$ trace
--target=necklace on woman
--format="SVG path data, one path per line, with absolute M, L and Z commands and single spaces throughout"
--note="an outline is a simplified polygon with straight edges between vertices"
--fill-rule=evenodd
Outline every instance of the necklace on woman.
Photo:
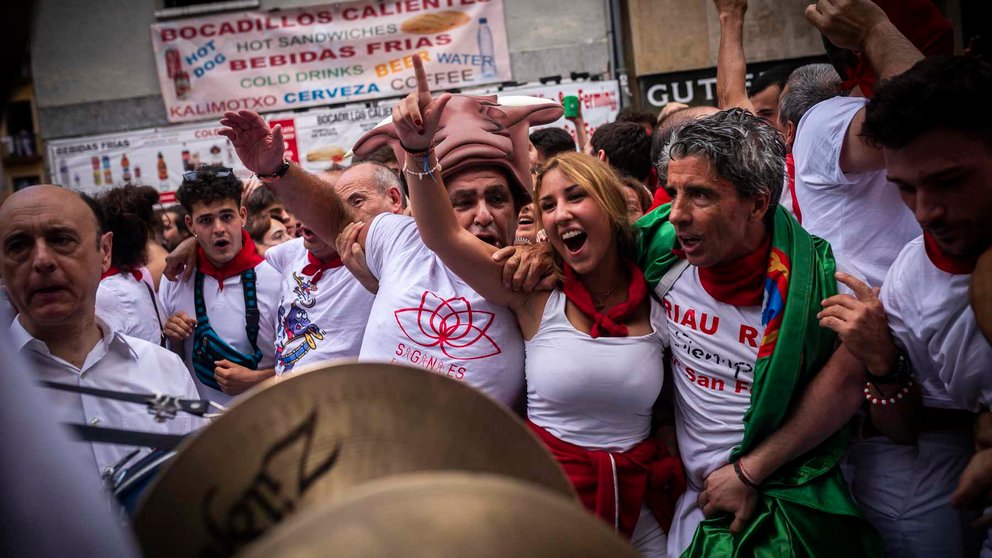
M 593 291 L 589 291 L 592 296 L 593 301 L 597 311 L 601 312 L 605 309 L 607 300 L 612 294 L 616 290 L 616 286 L 604 292 L 601 296 Z

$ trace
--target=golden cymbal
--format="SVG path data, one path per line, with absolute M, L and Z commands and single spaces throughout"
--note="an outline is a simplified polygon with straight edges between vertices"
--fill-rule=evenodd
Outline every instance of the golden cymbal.
M 386 364 L 348 363 L 299 372 L 265 383 L 181 447 L 179 453 L 149 490 L 132 522 L 145 556 L 229 556 L 295 511 L 334 498 L 354 486 L 375 479 L 408 472 L 448 470 L 501 474 L 540 485 L 574 499 L 570 484 L 553 457 L 523 423 L 509 411 L 469 386 L 430 371 Z
M 334 501 L 315 506 L 292 517 L 245 550 L 243 558 L 312 558 L 328 556 L 339 558 L 361 557 L 366 558 L 383 557 L 430 558 L 439 557 L 484 558 L 527 557 L 552 558 L 636 558 L 640 554 L 609 527 L 571 499 L 519 480 L 485 474 L 438 472 L 408 474 L 371 482 L 353 489 Z
M 988 341 L 992 344 L 992 247 L 980 257 L 971 278 L 970 285 L 970 300 L 979 327 Z

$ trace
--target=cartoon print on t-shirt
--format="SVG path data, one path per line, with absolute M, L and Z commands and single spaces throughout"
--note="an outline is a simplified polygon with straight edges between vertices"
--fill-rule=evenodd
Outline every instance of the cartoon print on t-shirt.
M 313 295 L 318 289 L 317 285 L 302 277 L 294 271 L 292 274 L 297 286 L 292 289 L 300 306 L 307 308 L 311 308 L 315 305 L 316 301 Z
M 325 333 L 315 324 L 310 321 L 308 313 L 293 302 L 287 312 L 284 306 L 280 305 L 278 319 L 280 326 L 277 336 L 275 355 L 278 366 L 282 367 L 282 372 L 290 372 L 297 362 L 310 351 L 317 348 L 317 341 L 324 341 Z
M 443 298 L 430 291 L 424 291 L 419 307 L 398 309 L 394 312 L 395 318 L 406 337 L 418 345 L 425 348 L 437 347 L 448 358 L 466 361 L 486 358 L 502 353 L 501 349 L 487 333 L 496 315 L 489 311 L 473 310 L 470 302 L 464 297 Z

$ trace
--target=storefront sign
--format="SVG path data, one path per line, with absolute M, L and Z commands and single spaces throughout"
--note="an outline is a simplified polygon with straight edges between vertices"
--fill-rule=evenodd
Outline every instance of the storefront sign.
M 642 106 L 660 109 L 670 102 L 678 102 L 690 105 L 717 105 L 716 82 L 716 68 L 642 76 L 638 78 Z M 805 64 L 826 62 L 825 57 L 812 57 L 787 60 L 755 63 L 747 65 L 746 86 L 750 87 L 752 78 L 778 65 L 787 64 L 797 67 Z
M 338 104 L 403 95 L 415 89 L 412 56 L 422 57 L 432 89 L 443 90 L 511 80 L 502 0 L 367 0 L 277 11 L 219 15 L 154 24 L 150 30 L 168 119 L 173 122 L 213 119 L 228 111 L 247 109 L 264 112 Z

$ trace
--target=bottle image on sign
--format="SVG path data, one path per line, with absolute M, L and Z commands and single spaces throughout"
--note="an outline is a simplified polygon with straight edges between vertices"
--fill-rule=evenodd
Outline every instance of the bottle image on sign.
M 136 182 L 140 183 L 141 181 L 141 167 L 136 165 L 134 171 L 134 178 Z
M 181 62 L 181 57 L 179 51 L 174 48 L 169 48 L 164 52 L 164 56 L 167 68 L 167 76 L 174 79 L 182 69 Z
M 482 77 L 496 77 L 496 68 L 494 58 L 494 45 L 492 33 L 487 22 L 487 18 L 480 18 L 477 39 L 478 51 L 481 58 L 481 63 L 480 72 Z
M 95 185 L 102 185 L 100 167 L 100 159 L 96 156 L 91 157 L 91 162 L 93 170 L 93 177 Z
M 183 167 L 184 171 L 190 171 L 194 170 L 194 168 L 190 158 L 190 154 L 189 150 L 184 149 L 181 154 L 182 156 Z
M 162 153 L 158 151 L 157 158 L 157 166 L 158 176 L 160 181 L 164 182 L 168 180 L 168 173 L 166 164 Z
M 64 158 L 59 162 L 59 173 L 60 177 L 61 185 L 65 187 L 69 187 L 70 181 L 68 166 Z
M 130 183 L 132 179 L 130 169 L 130 163 L 128 159 L 126 154 L 122 154 L 121 160 L 122 174 L 123 174 L 122 179 L 126 185 L 127 184 Z
M 174 76 L 175 93 L 178 100 L 185 100 L 188 96 L 191 90 L 191 86 L 188 72 L 181 70 Z
M 110 164 L 109 156 L 105 155 L 102 158 L 103 175 L 104 181 L 106 185 L 111 185 L 113 182 L 112 172 Z

